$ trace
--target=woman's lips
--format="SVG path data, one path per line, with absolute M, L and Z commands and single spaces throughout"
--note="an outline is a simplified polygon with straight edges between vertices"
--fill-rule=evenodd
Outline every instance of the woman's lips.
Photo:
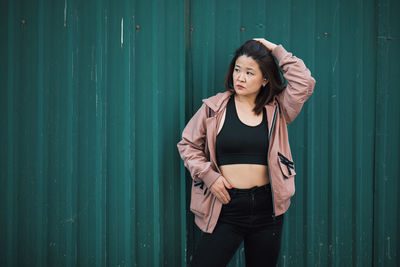
M 238 85 L 236 86 L 240 89 L 241 89 L 245 88 L 241 85 Z

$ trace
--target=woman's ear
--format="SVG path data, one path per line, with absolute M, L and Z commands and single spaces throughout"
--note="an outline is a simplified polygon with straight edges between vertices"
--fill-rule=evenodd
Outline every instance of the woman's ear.
M 263 86 L 266 86 L 268 84 L 268 80 L 265 78 L 263 78 Z

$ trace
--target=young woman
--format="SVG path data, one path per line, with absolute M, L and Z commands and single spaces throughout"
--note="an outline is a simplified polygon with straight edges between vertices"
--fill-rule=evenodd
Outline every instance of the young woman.
M 315 81 L 310 72 L 301 60 L 289 53 L 280 45 L 274 44 L 264 39 L 254 39 L 246 42 L 236 51 L 228 69 L 225 80 L 226 91 L 204 100 L 202 105 L 183 130 L 182 139 L 178 144 L 178 149 L 186 167 L 190 172 L 193 179 L 190 209 L 195 215 L 195 222 L 203 232 L 191 262 L 191 266 L 226 266 L 243 240 L 247 266 L 276 266 L 280 249 L 283 217 L 290 204 L 290 199 L 294 193 L 294 179 L 295 171 L 288 139 L 287 126 L 299 113 L 304 103 L 313 92 Z M 280 68 L 287 82 L 285 86 L 280 75 Z M 278 61 L 279 66 L 275 63 L 274 58 Z

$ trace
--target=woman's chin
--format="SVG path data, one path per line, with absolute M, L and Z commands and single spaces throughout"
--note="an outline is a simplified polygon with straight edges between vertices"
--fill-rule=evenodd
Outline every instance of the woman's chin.
M 244 94 L 245 92 L 243 88 L 239 88 L 235 87 L 234 90 L 236 94 Z
M 258 92 L 250 92 L 244 89 L 239 89 L 239 90 L 235 88 L 235 94 L 241 97 L 250 98 L 254 98 L 255 100 L 256 96 L 257 98 Z

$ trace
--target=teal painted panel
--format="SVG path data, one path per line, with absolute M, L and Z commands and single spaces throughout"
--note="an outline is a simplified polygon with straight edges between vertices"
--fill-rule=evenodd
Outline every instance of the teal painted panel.
M 400 143 L 399 139 L 400 133 L 400 110 L 398 101 L 400 98 L 400 92 L 398 88 L 400 74 L 400 70 L 397 61 L 400 55 L 400 20 L 397 14 L 400 9 L 400 5 L 399 1 L 383 0 L 379 2 L 377 13 L 378 26 L 377 33 L 377 67 L 380 71 L 378 72 L 376 84 L 376 100 L 375 159 L 374 170 L 375 178 L 374 189 L 375 193 L 374 198 L 374 209 L 376 216 L 374 216 L 374 266 L 400 266 L 400 198 L 399 194 L 400 186 L 399 176 L 400 172 L 399 162 L 400 154 Z
M 0 266 L 185 266 L 186 227 L 185 204 L 185 184 L 181 180 L 182 167 L 176 148 L 182 120 L 179 116 L 183 102 L 180 97 L 185 91 L 185 4 L 180 1 L 37 1 L 1 1 L 1 8 L 1 97 L 1 145 Z M 171 13 L 175 19 L 167 19 Z

